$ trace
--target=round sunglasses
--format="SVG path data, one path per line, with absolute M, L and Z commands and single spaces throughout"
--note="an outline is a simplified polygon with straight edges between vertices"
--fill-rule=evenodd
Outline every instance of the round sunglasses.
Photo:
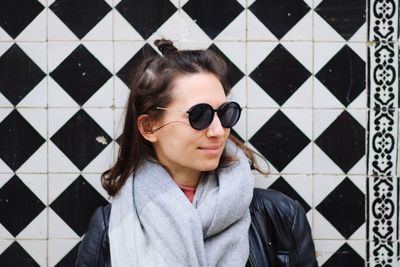
M 242 108 L 240 106 L 237 102 L 226 102 L 217 109 L 213 109 L 211 105 L 204 103 L 197 104 L 186 110 L 173 109 L 160 107 L 156 107 L 157 109 L 181 112 L 185 112 L 189 114 L 189 122 L 192 128 L 198 130 L 202 130 L 207 128 L 212 123 L 214 116 L 215 111 L 221 123 L 224 128 L 232 128 L 238 121 L 240 117 Z

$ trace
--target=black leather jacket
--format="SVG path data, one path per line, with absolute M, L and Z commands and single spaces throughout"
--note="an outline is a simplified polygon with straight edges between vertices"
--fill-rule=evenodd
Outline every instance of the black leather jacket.
M 246 267 L 317 267 L 316 255 L 309 225 L 303 209 L 299 203 L 276 191 L 272 190 L 255 189 L 252 202 L 250 206 L 251 222 L 249 233 L 250 255 Z M 87 231 L 80 246 L 76 263 L 76 267 L 111 267 L 108 234 L 108 227 L 111 205 L 97 209 L 92 217 Z

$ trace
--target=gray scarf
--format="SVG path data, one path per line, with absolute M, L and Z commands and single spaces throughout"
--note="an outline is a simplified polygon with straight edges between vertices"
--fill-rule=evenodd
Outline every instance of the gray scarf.
M 213 173 L 203 176 L 196 191 L 193 203 L 190 203 L 184 194 L 161 165 L 146 161 L 137 169 L 134 180 L 131 176 L 126 182 L 118 195 L 113 199 L 109 229 L 111 261 L 113 267 L 141 266 L 146 267 L 215 267 L 241 267 L 245 266 L 249 253 L 248 232 L 250 221 L 249 206 L 252 198 L 253 186 L 253 177 L 246 157 L 233 143 L 227 142 L 226 148 L 231 155 L 236 153 L 239 160 L 227 168 L 223 168 Z

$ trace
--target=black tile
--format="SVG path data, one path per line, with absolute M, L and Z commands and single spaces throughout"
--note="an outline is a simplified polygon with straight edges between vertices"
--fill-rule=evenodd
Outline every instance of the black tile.
M 346 40 L 349 40 L 360 27 L 365 23 L 366 19 L 366 0 L 323 0 L 315 9 L 315 11 L 334 29 Z
M 82 170 L 111 142 L 111 138 L 85 111 L 81 109 L 73 116 L 51 137 L 51 141 L 81 170 Z M 99 137 L 105 139 L 105 143 L 97 141 Z
M 304 133 L 295 126 L 280 110 L 274 114 L 272 118 L 268 121 L 250 138 L 249 142 L 279 171 L 281 171 L 311 142 Z
M 45 139 L 22 117 L 18 111 L 14 109 L 0 124 L 0 158 L 15 172 L 31 155 L 35 153 L 38 148 L 45 142 Z
M 310 11 L 310 7 L 302 0 L 256 0 L 251 6 L 250 4 L 249 10 L 271 31 L 279 40 L 288 32 Z
M 27 186 L 15 175 L 0 189 L 0 223 L 14 236 L 16 236 L 46 207 Z
M 280 105 L 284 104 L 310 76 L 311 74 L 302 64 L 281 45 L 279 44 L 260 64 L 249 76 L 272 98 Z
M 146 43 L 125 65 L 117 72 L 117 76 L 130 88 L 132 79 L 134 76 L 136 69 L 144 59 L 155 56 L 159 56 L 159 55 L 150 45 Z
M 36 0 L 0 0 L 0 26 L 14 39 L 37 17 L 45 7 L 41 3 Z
M 18 45 L 14 44 L 0 57 L 0 92 L 15 106 L 47 75 L 23 52 Z
M 356 185 L 353 184 L 350 179 L 346 177 L 316 208 L 347 240 L 365 221 L 365 196 Z
M 75 266 L 75 263 L 77 258 L 79 246 L 81 243 L 79 242 L 76 246 L 67 253 L 55 266 L 56 267 L 68 267 Z
M 86 232 L 90 219 L 96 208 L 108 204 L 107 200 L 102 197 L 81 175 L 76 180 L 55 199 L 50 205 L 50 206 L 80 237 Z
M 0 256 L 0 266 L 5 267 L 39 267 L 38 263 L 16 242 L 13 242 Z
M 268 187 L 270 188 L 283 193 L 293 199 L 298 201 L 304 209 L 307 213 L 311 208 L 305 200 L 291 187 L 289 183 L 286 182 L 284 178 L 280 177 L 273 183 L 273 184 Z
M 233 87 L 236 83 L 242 79 L 244 75 L 242 71 L 222 52 L 215 44 L 213 44 L 207 49 L 209 49 L 215 52 L 223 58 L 227 64 L 228 68 L 227 79 L 230 86 Z
M 211 0 L 204 0 L 200 1 L 194 0 L 189 0 L 182 8 L 199 26 L 212 40 L 229 25 L 244 9 L 236 0 L 221 0 L 217 1 Z
M 89 98 L 109 80 L 112 75 L 100 62 L 97 58 L 92 55 L 83 45 L 79 45 L 61 64 L 50 73 L 50 76 L 74 99 L 79 105 L 83 105 Z
M 52 4 L 51 4 L 50 8 L 63 22 L 80 40 L 82 38 L 93 28 L 111 11 L 111 7 L 103 0 L 81 0 L 77 1 L 65 0 L 57 0 Z
M 340 247 L 321 267 L 363 267 L 365 266 L 365 262 L 363 258 L 356 252 L 346 243 Z
M 147 39 L 175 13 L 177 9 L 169 0 L 123 0 L 115 7 L 119 12 L 135 29 L 144 39 Z
M 364 91 L 366 84 L 366 64 L 349 46 L 345 45 L 316 75 L 319 80 L 341 103 L 347 107 L 348 105 Z
M 315 141 L 316 144 L 346 173 L 365 155 L 366 137 L 365 129 L 346 111 L 343 111 L 336 119 Z

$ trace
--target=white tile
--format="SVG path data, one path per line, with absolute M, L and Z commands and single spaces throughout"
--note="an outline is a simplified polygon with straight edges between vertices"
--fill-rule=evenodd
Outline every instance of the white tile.
M 260 86 L 249 77 L 245 77 L 247 78 L 248 89 L 247 96 L 247 106 L 250 108 L 279 108 L 279 104 L 268 95 Z
M 241 72 L 245 73 L 246 71 L 246 43 L 244 42 L 227 42 L 215 41 L 214 43 L 229 59 Z
M 72 184 L 79 175 L 79 173 L 59 174 L 53 173 L 49 173 L 48 180 L 49 193 L 48 196 L 48 203 L 50 204 L 66 189 Z
M 247 115 L 248 115 L 247 119 L 248 127 L 247 125 L 248 133 L 248 138 L 250 138 L 268 121 L 277 111 L 277 109 L 248 109 Z
M 276 41 L 278 40 L 274 35 L 251 11 L 247 9 L 247 40 L 255 40 L 272 41 Z M 248 3 L 249 7 L 250 3 Z
M 0 254 L 2 254 L 14 241 L 11 239 L 6 239 L 0 238 Z M 1 223 L 0 226 L 1 228 Z
M 84 108 L 103 107 L 112 107 L 113 103 L 114 91 L 113 93 L 114 83 L 114 77 L 112 77 L 102 86 L 84 103 L 82 107 Z
M 113 26 L 112 28 L 113 22 L 113 15 L 111 10 L 107 15 L 98 22 L 95 27 L 94 27 L 81 39 L 84 40 L 112 40 L 113 34 Z
M 108 169 L 112 166 L 114 154 L 113 146 L 112 142 L 106 146 L 103 151 L 100 152 L 83 170 L 83 172 L 94 172 L 101 173 Z
M 45 205 L 47 205 L 47 199 L 48 195 L 47 186 L 47 174 L 43 173 L 44 174 L 36 174 L 28 173 L 30 174 L 24 173 L 17 173 L 18 176 L 24 183 L 40 200 Z
M 13 239 L 14 237 L 0 222 L 0 252 L 1 250 L 1 241 L 4 239 Z
M 306 15 L 302 18 L 291 28 L 289 32 L 288 32 L 280 39 L 283 41 L 304 41 L 304 40 L 308 41 L 312 40 L 313 26 L 312 28 L 313 18 L 313 13 L 311 9 Z
M 313 176 L 314 188 L 314 202 L 313 206 L 315 207 L 318 205 L 347 177 L 344 175 L 315 175 Z
M 314 139 L 316 139 L 330 126 L 343 111 L 344 110 L 334 109 L 314 109 L 313 112 L 314 112 L 313 119 L 314 132 L 313 133 Z
M 313 65 L 313 47 L 312 42 L 283 42 L 281 43 L 288 52 L 292 55 L 311 73 L 312 73 Z
M 50 139 L 73 115 L 79 111 L 79 108 L 49 108 L 48 111 L 48 135 Z
M 178 12 L 176 12 L 147 40 L 152 41 L 156 39 L 165 38 L 178 41 L 182 44 L 188 49 L 199 44 L 204 44 L 203 49 L 209 46 L 213 42 L 208 36 L 190 17 L 183 9 Z M 177 47 L 180 48 L 180 46 Z
M 310 140 L 312 139 L 313 121 L 313 110 L 311 109 L 287 109 L 282 108 L 281 111 L 304 133 Z
M 48 29 L 47 37 L 49 41 L 60 40 L 79 40 L 79 39 L 61 20 L 50 10 L 52 9 L 47 9 L 47 26 L 48 24 L 47 31 Z M 49 6 L 51 5 L 49 2 Z
M 133 40 L 142 41 L 144 40 L 141 36 L 129 23 L 116 9 L 112 9 L 113 15 L 113 40 Z
M 290 161 L 290 163 L 280 172 L 287 174 L 308 174 L 312 173 L 312 144 L 310 143 L 294 158 Z
M 319 266 L 323 266 L 323 265 L 345 242 L 345 240 L 320 240 L 318 239 L 314 241 L 316 250 L 318 264 Z
M 51 142 L 49 142 L 48 152 L 49 158 L 49 172 L 54 172 L 52 173 L 61 172 L 79 172 L 79 169 L 66 157 L 64 153 L 60 150 Z
M 48 242 L 48 266 L 54 266 L 66 256 L 71 249 L 72 249 L 79 243 L 80 239 L 49 239 Z
M 46 41 L 47 39 L 47 10 L 44 8 L 38 15 L 15 39 L 17 41 Z M 0 35 L 0 40 L 2 40 L 1 37 Z
M 14 106 L 1 92 L 0 95 L 0 108 L 13 108 Z
M 343 172 L 334 162 L 333 160 L 329 158 L 329 156 L 322 151 L 316 144 L 313 144 L 313 155 L 314 159 L 313 164 L 313 173 L 318 174 L 334 174 L 334 175 L 338 174 L 342 174 Z
M 16 107 L 20 108 L 23 107 L 47 107 L 47 101 L 48 103 L 47 94 L 47 86 L 48 82 L 47 75 L 18 103 Z M 0 102 L 1 104 L 1 100 L 0 98 Z
M 40 266 L 47 266 L 47 241 L 45 240 L 18 240 L 18 242 L 26 251 L 39 265 Z
M 48 229 L 49 239 L 60 238 L 72 239 L 76 239 L 80 237 L 61 219 L 52 209 L 49 209 L 49 225 Z
M 242 41 L 246 40 L 246 12 L 244 9 L 227 27 L 214 38 L 215 41 L 227 40 L 234 41 Z
M 321 214 L 316 210 L 314 208 L 313 212 L 314 216 L 313 221 L 313 238 L 316 239 L 342 239 L 344 238 L 330 222 Z
M 48 215 L 48 209 L 46 208 L 36 217 L 20 232 L 16 238 L 19 239 L 47 239 L 47 222 L 48 218 L 47 213 Z
M 113 47 L 113 43 L 109 41 L 99 41 L 95 42 L 91 41 L 87 41 L 82 43 L 89 52 L 111 73 L 113 73 L 114 58 L 113 51 L 114 51 Z
M 313 103 L 313 80 L 310 76 L 292 95 L 282 106 L 282 108 L 311 108 Z
M 247 115 L 247 109 L 243 109 L 241 115 L 240 119 L 236 125 L 233 128 L 239 135 L 243 140 L 247 140 L 247 118 L 246 113 Z
M 48 83 L 48 106 L 51 107 L 71 107 L 78 108 L 79 104 L 61 87 L 58 83 L 49 76 Z
M 247 45 L 247 73 L 249 74 L 267 57 L 279 44 L 278 42 L 248 42 Z
M 330 26 L 318 13 L 314 11 L 314 40 L 317 41 L 330 41 L 343 42 L 346 40 Z
M 246 106 L 247 104 L 247 87 L 246 89 L 247 77 L 245 76 L 240 80 L 232 87 L 229 95 L 227 96 L 228 100 L 238 102 L 239 104 L 242 108 Z
M 87 180 L 90 184 L 92 186 L 106 199 L 110 200 L 110 198 L 108 194 L 101 184 L 101 174 L 86 174 L 85 172 L 84 176 L 85 180 Z
M 47 109 L 43 108 L 18 108 L 18 111 L 25 120 L 39 133 L 42 137 L 46 139 L 47 135 L 47 120 L 46 122 L 47 114 Z

